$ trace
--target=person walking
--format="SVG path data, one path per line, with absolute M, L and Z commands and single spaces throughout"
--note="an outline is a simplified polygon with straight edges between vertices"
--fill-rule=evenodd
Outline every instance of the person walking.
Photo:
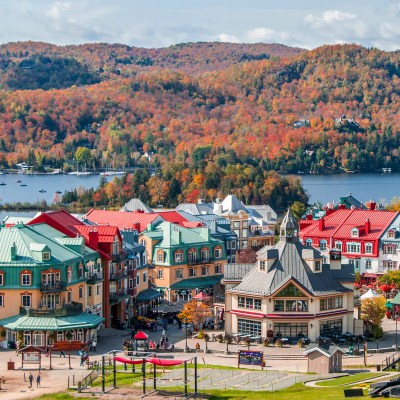
M 36 380 L 37 386 L 38 387 L 40 387 L 41 379 L 41 377 L 40 372 L 37 376 Z
M 97 343 L 95 339 L 91 341 L 92 351 L 95 352 L 96 352 L 96 347 Z
M 32 373 L 30 373 L 28 378 L 30 383 L 29 389 L 30 387 L 31 389 L 33 382 L 33 377 Z
M 61 350 L 60 353 L 60 359 L 63 355 L 64 359 L 66 356 L 63 350 Z

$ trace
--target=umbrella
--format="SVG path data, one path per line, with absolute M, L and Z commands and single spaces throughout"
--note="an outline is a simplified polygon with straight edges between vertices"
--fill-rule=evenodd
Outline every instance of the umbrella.
M 148 335 L 142 331 L 139 331 L 133 338 L 133 339 L 138 340 L 146 340 L 148 339 Z
M 210 298 L 210 296 L 207 296 L 203 291 L 197 294 L 197 295 L 193 297 L 193 299 L 200 300 L 205 300 Z
M 383 291 L 385 293 L 389 292 L 392 288 L 391 285 L 387 284 L 384 284 L 380 286 L 379 289 Z

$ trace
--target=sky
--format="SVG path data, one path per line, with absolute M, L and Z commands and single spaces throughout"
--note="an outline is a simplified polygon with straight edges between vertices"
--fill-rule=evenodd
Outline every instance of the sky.
M 11 0 L 0 0 L 0 44 L 9 42 L 30 40 L 47 42 L 60 45 L 96 42 L 119 43 L 137 47 L 158 48 L 186 42 L 213 41 L 244 43 L 278 43 L 310 49 L 326 44 L 345 43 L 355 43 L 384 50 L 395 50 L 400 48 L 400 0 L 190 0 Z

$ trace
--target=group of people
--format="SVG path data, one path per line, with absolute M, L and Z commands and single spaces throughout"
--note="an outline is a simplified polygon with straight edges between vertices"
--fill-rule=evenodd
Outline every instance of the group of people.
M 171 343 L 170 343 L 168 338 L 165 334 L 165 331 L 163 331 L 164 333 L 161 337 L 159 342 L 157 343 L 154 341 L 150 340 L 149 345 L 149 349 L 174 349 L 174 345 Z
M 34 379 L 34 377 L 31 372 L 28 378 L 30 384 L 29 388 L 32 388 Z M 36 378 L 37 387 L 40 387 L 41 381 L 41 376 L 39 372 Z
M 80 361 L 80 366 L 83 366 L 85 362 L 88 358 L 88 354 L 87 354 L 86 350 L 81 350 L 79 351 Z

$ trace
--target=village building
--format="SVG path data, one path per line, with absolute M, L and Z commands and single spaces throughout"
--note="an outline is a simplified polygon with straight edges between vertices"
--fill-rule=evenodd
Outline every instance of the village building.
M 83 237 L 69 237 L 45 223 L 32 226 L 17 224 L 18 225 L 0 230 L 0 240 L 2 244 L 0 254 L 0 325 L 6 330 L 5 342 L 26 346 L 47 346 L 56 341 L 75 340 L 85 342 L 95 335 L 104 318 L 100 315 L 86 312 L 91 301 L 88 291 L 88 273 L 102 273 L 101 257 L 97 252 L 86 246 Z M 95 301 L 101 301 L 101 294 L 94 293 Z
M 266 246 L 257 252 L 257 261 L 255 267 L 245 267 L 235 276 L 235 268 L 229 269 L 230 275 L 223 280 L 233 286 L 234 279 L 241 280 L 239 284 L 226 290 L 225 311 L 225 329 L 228 333 L 248 335 L 255 340 L 266 338 L 294 341 L 306 336 L 314 342 L 318 336 L 331 336 L 353 330 L 353 310 L 354 300 L 353 289 L 346 287 L 337 280 L 330 269 L 336 268 L 340 269 L 340 262 L 334 267 L 324 264 L 322 254 L 310 246 L 303 245 L 297 236 L 298 226 L 290 210 L 281 223 L 279 241 L 273 246 Z M 344 278 L 344 270 L 340 272 L 344 280 L 351 281 L 350 277 Z M 248 268 L 248 272 L 242 277 L 241 276 Z M 346 273 L 350 274 L 349 268 Z
M 146 230 L 139 235 L 139 243 L 145 247 L 148 259 L 149 269 L 141 271 L 141 279 L 150 281 L 151 287 L 163 294 L 164 299 L 171 301 L 188 301 L 201 291 L 205 291 L 209 296 L 213 296 L 220 290 L 219 285 L 223 275 L 223 265 L 227 262 L 224 241 L 212 238 L 209 227 L 187 228 L 168 222 L 164 222 L 157 225 L 149 224 Z
M 385 210 L 376 210 L 374 206 L 369 210 L 357 209 L 339 209 L 316 221 L 309 219 L 300 222 L 300 237 L 303 243 L 319 250 L 327 263 L 339 259 L 344 264 L 351 264 L 355 270 L 363 274 L 383 274 L 385 270 L 393 269 L 397 260 L 397 247 L 396 230 L 399 226 L 399 213 Z

